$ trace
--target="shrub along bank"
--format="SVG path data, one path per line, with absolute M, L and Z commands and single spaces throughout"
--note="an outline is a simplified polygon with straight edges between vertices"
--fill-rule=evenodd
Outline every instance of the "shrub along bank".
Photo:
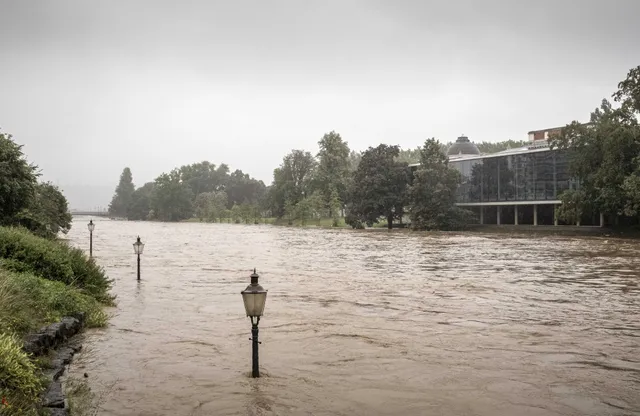
M 35 236 L 24 230 L 0 227 L 0 401 L 0 415 L 38 415 L 39 397 L 45 387 L 45 381 L 38 360 L 25 353 L 22 348 L 24 335 L 45 325 L 58 321 L 64 316 L 79 312 L 86 313 L 86 325 L 90 327 L 106 326 L 107 318 L 101 307 L 105 304 L 111 304 L 114 300 L 108 293 L 111 283 L 102 269 L 84 255 L 82 251 L 71 247 L 63 242 L 48 240 Z

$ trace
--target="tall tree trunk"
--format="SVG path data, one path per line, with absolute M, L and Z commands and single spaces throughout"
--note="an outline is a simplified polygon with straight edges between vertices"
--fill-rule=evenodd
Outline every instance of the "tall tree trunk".
M 388 224 L 388 228 L 389 230 L 392 229 L 393 221 L 393 215 L 391 214 L 389 214 L 387 218 Z

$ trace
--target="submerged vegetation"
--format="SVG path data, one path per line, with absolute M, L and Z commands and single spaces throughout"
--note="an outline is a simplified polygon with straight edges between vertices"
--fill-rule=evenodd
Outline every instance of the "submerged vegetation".
M 0 400 L 0 415 L 39 415 L 40 395 L 46 386 L 46 381 L 42 373 L 46 360 L 28 355 L 23 349 L 23 337 L 30 332 L 57 321 L 66 316 L 81 312 L 86 316 L 85 324 L 90 327 L 106 326 L 108 316 L 103 310 L 104 305 L 112 304 L 114 299 L 109 293 L 111 282 L 106 276 L 104 270 L 82 252 L 57 238 L 60 233 L 67 233 L 71 226 L 71 216 L 68 211 L 66 198 L 58 188 L 48 183 L 37 183 L 36 167 L 27 162 L 19 146 L 7 134 L 0 134 L 0 254 Z

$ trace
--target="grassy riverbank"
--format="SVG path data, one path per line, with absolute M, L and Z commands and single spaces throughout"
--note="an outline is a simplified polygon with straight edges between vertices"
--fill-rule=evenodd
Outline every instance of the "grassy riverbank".
M 100 267 L 80 250 L 70 247 L 65 242 L 43 239 L 23 230 L 0 227 L 0 400 L 0 415 L 36 415 L 40 394 L 45 387 L 41 366 L 44 361 L 27 355 L 22 349 L 22 340 L 24 335 L 74 312 L 83 312 L 87 315 L 86 324 L 90 327 L 106 326 L 107 318 L 101 307 L 106 304 L 112 304 L 114 299 L 108 293 L 111 282 Z

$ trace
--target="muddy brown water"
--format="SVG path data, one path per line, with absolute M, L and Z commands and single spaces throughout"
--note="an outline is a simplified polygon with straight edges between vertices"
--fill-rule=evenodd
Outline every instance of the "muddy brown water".
M 86 372 L 100 405 L 99 415 L 585 415 L 640 415 L 640 241 L 611 239 L 458 234 L 413 234 L 404 232 L 333 230 L 195 223 L 173 224 L 128 222 L 98 220 L 94 236 L 94 255 L 113 280 L 118 302 L 108 328 L 86 332 L 83 352 L 75 359 L 70 372 L 75 378 Z M 260 324 L 262 379 L 250 379 L 250 322 L 245 316 L 240 293 L 255 266 L 268 293 L 265 315 Z M 79 247 L 89 247 L 85 218 L 77 218 L 68 238 Z M 146 244 L 142 260 L 142 282 L 136 282 L 133 244 L 138 233 Z

